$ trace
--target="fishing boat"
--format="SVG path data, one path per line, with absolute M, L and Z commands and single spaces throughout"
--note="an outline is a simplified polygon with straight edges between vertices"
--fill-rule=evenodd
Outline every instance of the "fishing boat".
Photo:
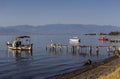
M 111 41 L 109 42 L 120 42 L 120 38 L 117 39 L 113 38 L 109 40 Z
M 69 43 L 73 45 L 76 45 L 80 43 L 80 39 L 78 37 L 74 37 L 70 39 L 69 38 Z
M 108 41 L 108 38 L 104 37 L 100 37 L 102 38 L 98 38 L 98 41 Z
M 13 38 L 15 39 L 11 42 L 13 43 L 10 43 L 8 40 L 7 45 L 8 49 L 15 50 L 32 50 L 32 47 L 33 45 L 34 44 L 30 43 L 30 36 L 18 36 Z

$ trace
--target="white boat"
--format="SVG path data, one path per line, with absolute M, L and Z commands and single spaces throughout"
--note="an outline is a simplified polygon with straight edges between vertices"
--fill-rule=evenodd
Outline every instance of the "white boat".
M 32 50 L 32 45 L 34 44 L 30 43 L 30 36 L 18 36 L 13 39 L 15 39 L 12 43 L 8 42 L 7 41 L 7 45 L 8 49 L 15 50 Z
M 74 37 L 70 39 L 69 38 L 69 43 L 75 45 L 80 43 L 80 39 L 78 37 Z

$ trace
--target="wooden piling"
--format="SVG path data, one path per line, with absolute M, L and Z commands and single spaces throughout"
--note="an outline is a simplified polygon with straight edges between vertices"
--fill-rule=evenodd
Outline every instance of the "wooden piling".
M 100 47 L 96 46 L 96 52 L 99 52 L 99 48 Z
M 89 51 L 91 55 L 92 52 L 92 48 L 93 47 L 89 46 Z
M 107 52 L 110 52 L 110 47 L 107 47 Z

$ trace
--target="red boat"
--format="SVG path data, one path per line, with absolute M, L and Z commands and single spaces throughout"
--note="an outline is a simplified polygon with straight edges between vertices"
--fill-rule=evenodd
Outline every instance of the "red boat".
M 104 37 L 102 37 L 97 39 L 100 41 L 108 41 L 108 38 Z

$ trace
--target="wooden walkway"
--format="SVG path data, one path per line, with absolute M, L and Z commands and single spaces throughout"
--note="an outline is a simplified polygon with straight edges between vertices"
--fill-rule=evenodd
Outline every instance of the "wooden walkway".
M 47 49 L 51 50 L 52 51 L 61 50 L 66 48 L 67 50 L 71 50 L 71 52 L 74 52 L 79 51 L 83 49 L 87 49 L 91 54 L 92 52 L 92 50 L 96 50 L 96 52 L 99 52 L 99 49 L 103 49 L 102 48 L 106 49 L 107 52 L 111 52 L 110 51 L 114 52 L 115 50 L 119 50 L 120 46 L 97 46 L 83 45 L 66 45 L 60 44 L 56 44 L 50 43 L 52 44 L 48 44 L 46 48 Z

